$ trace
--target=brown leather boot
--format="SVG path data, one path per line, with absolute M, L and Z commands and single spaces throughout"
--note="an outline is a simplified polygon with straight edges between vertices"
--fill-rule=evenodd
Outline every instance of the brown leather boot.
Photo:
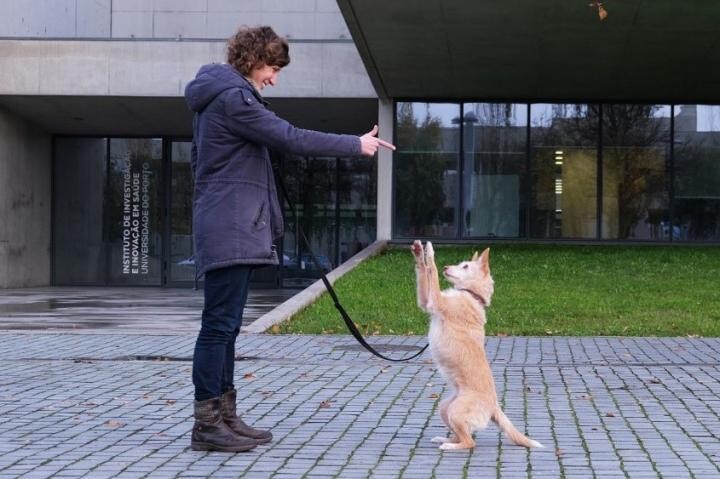
M 247 437 L 237 436 L 223 420 L 220 411 L 220 398 L 216 397 L 205 401 L 194 401 L 194 413 L 195 421 L 192 432 L 191 441 L 191 449 L 198 451 L 242 452 L 255 448 L 257 444 L 255 440 Z
M 252 428 L 246 424 L 237 416 L 236 409 L 236 401 L 237 391 L 233 389 L 223 394 L 220 398 L 220 405 L 222 417 L 225 422 L 234 432 L 240 436 L 251 438 L 258 444 L 263 444 L 272 440 L 272 435 L 270 431 Z

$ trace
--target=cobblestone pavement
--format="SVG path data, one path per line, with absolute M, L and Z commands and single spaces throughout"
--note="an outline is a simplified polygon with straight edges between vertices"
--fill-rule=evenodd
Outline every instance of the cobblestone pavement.
M 240 336 L 236 377 L 240 406 L 248 423 L 273 429 L 275 441 L 244 454 L 196 453 L 188 449 L 192 415 L 190 367 L 194 335 L 21 332 L 0 332 L 0 477 L 153 477 L 276 477 L 471 478 L 508 477 L 628 477 L 707 478 L 720 476 L 720 339 L 584 338 L 489 338 L 487 345 L 504 410 L 517 427 L 545 445 L 546 449 L 530 451 L 510 444 L 493 425 L 476 435 L 477 446 L 471 451 L 439 451 L 430 438 L 447 433 L 436 412 L 439 397 L 446 393 L 444 383 L 425 355 L 408 363 L 387 363 L 371 357 L 346 336 Z M 402 356 L 425 342 L 424 338 L 372 337 L 387 353 Z

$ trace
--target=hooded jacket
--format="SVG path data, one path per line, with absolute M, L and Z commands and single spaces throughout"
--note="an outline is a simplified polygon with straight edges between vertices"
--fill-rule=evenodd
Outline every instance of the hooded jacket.
M 245 77 L 228 64 L 212 64 L 201 67 L 196 76 L 185 88 L 185 100 L 194 113 L 191 164 L 194 177 L 193 224 L 196 274 L 197 278 L 209 270 L 239 264 L 262 265 L 279 263 L 273 243 L 273 238 L 280 238 L 283 233 L 283 217 L 279 203 L 268 148 L 304 156 L 358 156 L 361 151 L 360 138 L 355 136 L 330 134 L 296 128 L 266 108 L 267 103 Z

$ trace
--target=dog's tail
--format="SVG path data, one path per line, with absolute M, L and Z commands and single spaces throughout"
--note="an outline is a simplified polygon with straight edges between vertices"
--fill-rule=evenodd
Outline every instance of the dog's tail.
M 529 438 L 516 429 L 501 409 L 497 407 L 491 418 L 506 435 L 513 442 L 517 445 L 523 446 L 529 448 L 543 448 L 544 446 L 540 443 Z

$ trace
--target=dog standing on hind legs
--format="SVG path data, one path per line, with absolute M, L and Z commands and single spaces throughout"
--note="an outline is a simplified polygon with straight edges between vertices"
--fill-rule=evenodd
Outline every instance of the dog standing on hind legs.
M 444 291 L 440 290 L 438 271 L 435 263 L 433 245 L 428 241 L 424 250 L 421 242 L 416 240 L 411 248 L 416 261 L 417 299 L 419 307 L 430 315 L 429 342 L 432 356 L 440 371 L 452 388 L 452 395 L 440 403 L 440 417 L 452 433 L 451 437 L 435 437 L 431 441 L 441 443 L 440 449 L 445 450 L 474 448 L 475 443 L 472 436 L 474 431 L 484 429 L 491 419 L 515 444 L 529 448 L 543 447 L 540 443 L 529 438 L 516 429 L 499 406 L 492 373 L 484 348 L 486 315 L 484 310 L 490 303 L 495 288 L 489 267 L 489 249 L 485 249 L 481 255 L 476 252 L 471 260 L 444 267 L 443 276 L 454 286 Z

